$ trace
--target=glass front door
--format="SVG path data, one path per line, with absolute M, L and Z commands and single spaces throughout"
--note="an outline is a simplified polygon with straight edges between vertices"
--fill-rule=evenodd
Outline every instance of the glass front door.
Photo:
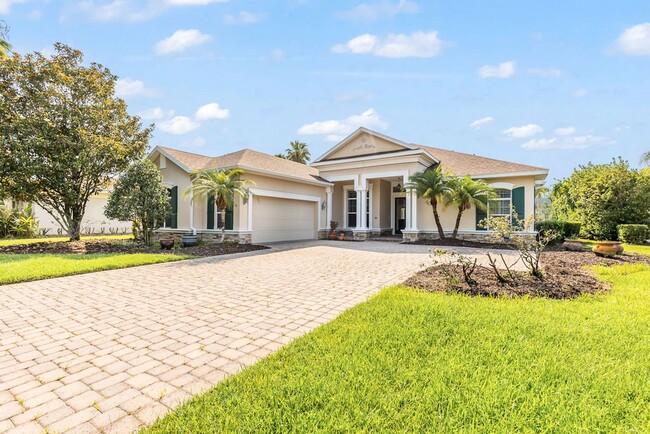
M 402 230 L 406 229 L 406 198 L 402 197 L 396 197 L 395 200 L 395 211 L 394 222 L 395 226 L 394 229 L 396 234 L 402 234 Z

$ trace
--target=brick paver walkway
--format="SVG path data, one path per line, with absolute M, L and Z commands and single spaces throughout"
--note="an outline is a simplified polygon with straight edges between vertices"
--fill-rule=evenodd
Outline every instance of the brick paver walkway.
M 428 261 L 427 247 L 374 242 L 342 243 L 324 241 L 278 245 L 275 250 L 227 258 L 210 258 L 95 273 L 0 287 L 0 431 L 39 432 L 130 432 L 157 419 L 191 396 L 216 384 L 227 376 L 273 352 L 293 339 L 328 321 L 385 285 L 401 281 Z

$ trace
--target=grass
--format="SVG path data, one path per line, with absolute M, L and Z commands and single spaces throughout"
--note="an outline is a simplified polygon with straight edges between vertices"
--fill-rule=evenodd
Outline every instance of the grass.
M 0 239 L 0 247 L 37 243 L 44 242 L 55 242 L 68 241 L 70 237 L 40 237 L 38 238 L 14 238 Z M 116 240 L 116 241 L 133 239 L 133 234 L 123 234 L 121 235 L 108 235 L 86 236 L 81 236 L 82 240 Z
M 128 267 L 174 261 L 191 258 L 191 256 L 164 254 L 148 254 L 138 253 L 136 254 L 90 254 L 84 255 L 62 254 L 0 254 L 0 285 L 5 284 L 37 280 L 55 277 Z
M 423 293 L 401 286 L 391 287 L 279 351 L 183 405 L 148 429 L 144 433 L 215 432 L 572 432 L 650 432 L 650 268 L 639 264 L 597 269 L 598 276 L 614 285 L 610 294 L 564 301 L 541 299 L 489 299 L 439 293 Z

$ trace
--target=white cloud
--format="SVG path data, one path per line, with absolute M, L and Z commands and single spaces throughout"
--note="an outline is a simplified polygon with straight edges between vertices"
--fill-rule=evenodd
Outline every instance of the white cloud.
M 584 97 L 588 95 L 589 93 L 590 92 L 585 89 L 577 89 L 572 92 L 572 96 L 578 98 Z
M 557 138 L 552 138 L 548 139 L 534 139 L 527 142 L 522 145 L 522 148 L 531 150 L 548 149 L 554 149 L 558 146 L 558 142 Z
M 396 2 L 385 0 L 374 3 L 362 3 L 349 10 L 337 13 L 336 17 L 356 21 L 374 21 L 386 17 L 390 17 L 402 13 L 415 13 L 419 11 L 419 6 L 414 2 L 406 0 L 400 0 Z
M 650 23 L 643 23 L 625 29 L 617 39 L 614 44 L 616 50 L 628 55 L 639 56 L 646 55 L 650 55 Z
M 156 44 L 155 51 L 157 55 L 165 55 L 183 52 L 190 48 L 198 46 L 211 40 L 211 36 L 203 33 L 196 29 L 188 29 L 186 30 L 178 30 L 169 37 L 164 39 Z
M 28 0 L 0 0 L 0 14 L 5 15 L 10 14 L 12 5 L 17 4 L 24 3 Z
M 479 129 L 493 122 L 494 120 L 492 117 L 488 116 L 489 117 L 484 117 L 480 119 L 474 121 L 468 126 L 473 129 Z
M 161 131 L 171 134 L 177 135 L 181 135 L 186 134 L 199 128 L 201 124 L 192 120 L 188 117 L 184 116 L 175 116 L 175 117 L 157 124 Z
M 490 65 L 486 65 L 481 67 L 478 72 L 480 77 L 485 78 L 508 78 L 512 77 L 515 73 L 516 69 L 516 61 L 506 61 L 508 62 L 503 62 L 496 66 Z
M 115 86 L 115 92 L 118 97 L 122 98 L 132 96 L 154 96 L 158 93 L 156 90 L 147 88 L 144 83 L 140 80 L 133 79 L 129 77 L 122 79 L 118 79 Z
M 548 78 L 558 77 L 562 76 L 562 71 L 557 68 L 528 68 L 527 72 L 530 75 Z
M 506 135 L 512 138 L 524 138 L 531 137 L 541 133 L 545 130 L 542 127 L 536 124 L 528 124 L 518 127 L 513 127 L 503 130 L 502 134 Z
M 139 113 L 138 115 L 143 119 L 148 120 L 157 120 L 174 116 L 175 112 L 172 110 L 165 110 L 160 107 L 156 107 L 149 109 Z
M 575 149 L 579 150 L 588 148 L 596 144 L 613 144 L 616 142 L 603 136 L 586 135 L 581 136 L 567 137 L 560 138 L 556 137 L 545 139 L 534 139 L 527 142 L 522 145 L 522 148 L 530 150 L 546 150 L 551 149 L 568 150 Z
M 261 21 L 264 17 L 260 14 L 256 14 L 245 11 L 241 11 L 236 14 L 226 14 L 224 17 L 224 23 L 231 25 L 246 24 L 252 24 Z
M 341 120 L 331 120 L 316 122 L 304 125 L 298 129 L 298 134 L 305 135 L 325 135 L 327 141 L 338 141 L 351 133 L 359 127 L 363 126 L 368 128 L 384 130 L 388 128 L 388 124 L 379 116 L 372 107 L 359 115 L 353 115 Z
M 286 55 L 285 51 L 279 48 L 275 48 L 270 52 L 269 57 L 272 60 L 276 62 L 280 62 L 281 61 L 286 60 L 287 55 Z
M 567 127 L 563 127 L 557 128 L 553 132 L 558 136 L 570 136 L 574 134 L 576 130 L 576 128 L 571 126 Z
M 148 20 L 160 15 L 169 9 L 174 7 L 193 6 L 202 6 L 214 3 L 225 3 L 229 0 L 114 0 L 110 1 L 94 0 L 80 0 L 74 6 L 74 12 L 80 12 L 87 15 L 91 20 L 98 21 L 117 21 L 138 22 Z M 11 0 L 0 0 L 0 4 L 3 1 L 13 1 Z
M 383 39 L 371 34 L 366 34 L 358 36 L 343 44 L 339 44 L 332 47 L 331 52 L 336 53 L 371 54 L 382 57 L 397 58 L 415 57 L 424 58 L 433 57 L 439 54 L 444 43 L 439 39 L 437 31 L 425 32 L 420 31 L 409 34 L 389 34 Z
M 230 110 L 221 108 L 218 103 L 210 103 L 201 107 L 196 111 L 195 116 L 196 121 L 202 121 L 214 119 L 227 119 L 230 115 Z

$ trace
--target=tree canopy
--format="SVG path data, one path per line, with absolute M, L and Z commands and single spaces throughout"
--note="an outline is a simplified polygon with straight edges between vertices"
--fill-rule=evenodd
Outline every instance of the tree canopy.
M 581 236 L 594 239 L 617 239 L 617 225 L 629 223 L 648 223 L 650 219 L 650 177 L 646 174 L 630 168 L 628 162 L 618 158 L 607 164 L 592 164 L 582 165 L 569 176 L 554 185 L 550 197 L 555 217 L 562 220 L 581 222 Z
M 122 221 L 131 221 L 137 229 L 137 233 L 141 236 L 145 243 L 151 243 L 153 231 L 161 227 L 166 219 L 171 213 L 171 207 L 167 188 L 164 183 L 162 175 L 154 163 L 147 159 L 143 159 L 135 162 L 119 177 L 110 196 L 105 209 L 105 217 Z
M 0 20 L 0 59 L 7 58 L 11 46 L 6 39 L 9 29 L 6 23 Z
M 54 55 L 48 58 L 38 53 L 21 56 L 15 53 L 0 63 L 0 180 L 4 193 L 15 198 L 34 201 L 46 210 L 67 232 L 71 239 L 79 239 L 81 223 L 89 198 L 106 187 L 115 176 L 144 155 L 152 129 L 141 125 L 140 117 L 128 115 L 126 103 L 115 95 L 116 76 L 103 66 L 94 62 L 85 67 L 83 53 L 57 42 Z
M 283 157 L 292 161 L 304 164 L 308 163 L 311 157 L 307 144 L 299 141 L 293 141 L 289 143 L 289 147 L 286 151 L 286 155 Z

